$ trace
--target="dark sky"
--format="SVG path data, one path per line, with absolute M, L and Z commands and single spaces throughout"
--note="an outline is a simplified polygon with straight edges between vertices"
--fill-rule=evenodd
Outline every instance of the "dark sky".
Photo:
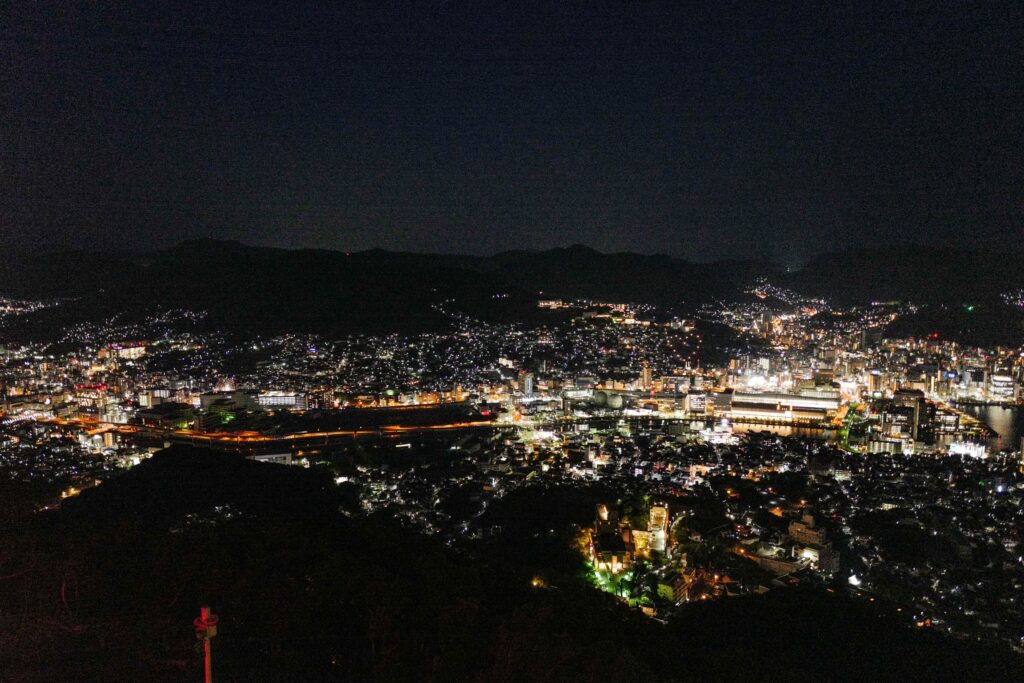
M 1019 3 L 833 3 L 570 3 L 414 2 L 229 8 L 179 1 L 168 3 L 9 2 L 0 13 L 0 238 L 4 243 L 143 248 L 169 245 L 185 237 L 213 236 L 269 245 L 487 253 L 510 248 L 543 248 L 583 242 L 599 249 L 667 253 L 697 259 L 766 256 L 788 264 L 829 249 L 900 241 L 991 246 L 1024 238 L 1024 14 Z

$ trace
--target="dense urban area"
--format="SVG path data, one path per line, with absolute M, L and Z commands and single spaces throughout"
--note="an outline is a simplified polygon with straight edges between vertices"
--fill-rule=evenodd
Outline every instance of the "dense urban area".
M 325 471 L 356 503 L 348 515 L 391 518 L 465 556 L 505 557 L 522 568 L 537 591 L 558 591 L 575 582 L 610 594 L 637 613 L 666 624 L 699 601 L 720 601 L 806 586 L 851 597 L 914 628 L 1024 649 L 1023 478 L 1019 411 L 1024 389 L 1022 348 L 978 348 L 931 335 L 903 339 L 885 331 L 917 308 L 899 301 L 849 307 L 802 295 L 761 278 L 731 300 L 703 304 L 688 311 L 638 303 L 552 298 L 537 300 L 543 322 L 484 322 L 448 298 L 432 305 L 449 322 L 445 331 L 332 337 L 307 333 L 264 336 L 217 328 L 203 310 L 161 309 L 69 325 L 51 339 L 21 344 L 9 335 L 0 352 L 0 472 L 13 516 L 54 508 L 120 476 L 170 445 L 208 447 L 210 458 L 242 455 L 255 461 Z M 73 300 L 0 301 L 0 326 L 39 311 L 76 305 Z M 231 518 L 231 510 L 216 509 L 196 524 Z M 1019 306 L 1020 292 L 1007 292 L 1006 301 Z

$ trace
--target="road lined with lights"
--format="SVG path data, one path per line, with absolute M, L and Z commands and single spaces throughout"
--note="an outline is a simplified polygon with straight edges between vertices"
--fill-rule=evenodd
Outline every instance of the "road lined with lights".
M 392 436 L 424 432 L 445 431 L 488 427 L 492 428 L 509 427 L 513 425 L 492 420 L 467 421 L 430 425 L 383 425 L 373 428 L 364 428 L 302 432 L 278 435 L 269 435 L 254 431 L 224 432 L 204 432 L 193 430 L 171 430 L 128 424 L 112 423 L 102 423 L 95 419 L 77 418 L 70 419 L 49 418 L 39 421 L 82 429 L 91 435 L 112 431 L 127 435 L 163 439 L 171 442 L 212 445 L 244 445 L 249 444 L 268 445 L 274 443 L 286 444 L 290 447 L 297 447 L 308 441 L 312 445 L 324 445 L 331 439 L 365 436 Z

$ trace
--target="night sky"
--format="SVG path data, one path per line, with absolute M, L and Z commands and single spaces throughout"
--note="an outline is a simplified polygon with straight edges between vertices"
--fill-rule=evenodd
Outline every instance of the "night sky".
M 666 253 L 690 258 L 767 257 L 791 265 L 820 251 L 903 242 L 999 247 L 1024 237 L 1024 11 L 1015 3 L 785 3 L 581 3 L 428 2 L 308 5 L 235 9 L 179 1 L 131 3 L 8 3 L 0 13 L 0 239 L 7 244 L 140 249 L 168 246 L 186 237 L 210 236 L 276 246 L 490 253 L 511 248 L 545 248 L 582 242 L 599 249 Z

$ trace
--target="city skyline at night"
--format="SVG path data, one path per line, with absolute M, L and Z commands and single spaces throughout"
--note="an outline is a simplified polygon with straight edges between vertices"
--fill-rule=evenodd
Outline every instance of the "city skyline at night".
M 1024 6 L 1019 3 L 469 2 L 74 3 L 38 0 L 0 10 L 0 680 L 33 683 L 74 681 L 551 682 L 1024 680 Z

